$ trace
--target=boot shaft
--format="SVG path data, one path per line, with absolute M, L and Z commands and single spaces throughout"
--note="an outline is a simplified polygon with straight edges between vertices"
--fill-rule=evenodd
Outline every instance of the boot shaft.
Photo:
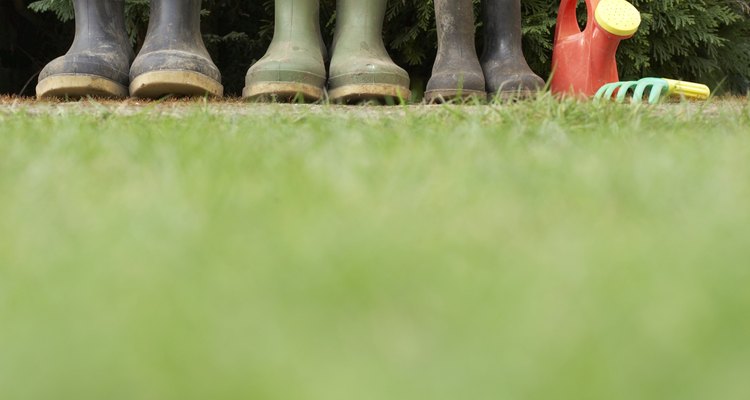
M 103 35 L 117 33 L 121 31 L 125 31 L 124 10 L 125 0 L 74 0 L 73 4 L 76 26 L 76 34 L 98 34 Z
M 474 51 L 466 55 L 476 57 L 475 32 L 475 20 L 473 4 L 472 0 L 434 0 L 436 19 L 436 25 L 438 37 L 438 54 L 453 53 L 463 54 L 469 49 Z
M 484 28 L 484 58 L 523 57 L 522 48 L 522 39 L 521 28 L 522 20 L 520 0 L 483 0 Z
M 366 42 L 370 41 L 382 43 L 383 24 L 386 12 L 387 0 L 337 0 L 336 19 L 336 31 L 334 37 L 334 43 L 341 41 L 356 43 Z
M 309 32 L 316 32 L 320 33 L 319 0 L 275 0 L 275 24 L 274 39 L 287 39 L 297 33 L 309 34 Z
M 319 0 L 275 0 L 275 23 L 273 39 L 270 48 L 275 49 L 279 46 L 291 46 L 294 42 L 298 46 L 303 44 L 318 47 L 323 54 L 324 60 L 327 56 L 327 50 L 322 36 L 320 20 L 320 11 Z
M 75 24 L 75 37 L 72 47 L 73 51 L 89 51 L 102 45 L 115 46 L 132 51 L 126 31 L 124 17 L 124 0 L 74 0 Z
M 165 49 L 191 51 L 199 51 L 207 54 L 202 38 L 200 22 L 201 0 L 151 0 L 150 17 L 147 36 L 142 52 Z

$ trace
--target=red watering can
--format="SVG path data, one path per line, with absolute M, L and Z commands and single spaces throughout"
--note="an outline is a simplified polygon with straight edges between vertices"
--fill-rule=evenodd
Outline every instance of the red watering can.
M 553 73 L 551 83 L 551 92 L 559 94 L 570 94 L 591 97 L 605 84 L 619 81 L 615 56 L 620 42 L 633 36 L 641 24 L 641 16 L 637 9 L 625 0 L 586 0 L 588 17 L 586 29 L 582 32 L 578 22 L 576 13 L 578 0 L 562 0 L 559 10 L 553 56 Z

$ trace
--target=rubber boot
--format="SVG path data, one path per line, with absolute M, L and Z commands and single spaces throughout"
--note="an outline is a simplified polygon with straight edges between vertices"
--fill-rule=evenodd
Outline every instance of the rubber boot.
M 429 103 L 441 102 L 458 98 L 463 99 L 473 98 L 486 99 L 485 79 L 476 50 L 475 39 L 475 21 L 472 0 L 435 0 L 435 5 L 438 39 L 438 51 L 431 78 L 428 83 L 425 95 L 425 101 Z
M 329 75 L 329 98 L 335 102 L 348 102 L 366 100 L 408 99 L 411 94 L 409 90 L 410 80 L 407 72 L 394 63 L 388 53 L 383 42 L 382 31 L 386 8 L 387 0 L 338 0 L 336 30 L 332 47 L 332 57 Z
M 124 20 L 124 0 L 74 0 L 74 5 L 76 29 L 74 42 L 67 54 L 52 61 L 40 73 L 36 93 L 39 98 L 62 97 L 78 98 L 87 96 L 117 98 L 127 97 L 129 80 L 128 73 L 134 54 L 126 32 Z
M 490 96 L 511 97 L 515 96 L 527 97 L 543 88 L 545 84 L 544 80 L 538 76 L 530 69 L 522 51 L 521 12 L 520 0 L 484 0 L 485 28 L 484 54 L 481 61 L 487 83 L 487 90 Z
M 246 77 L 246 86 L 243 92 L 244 97 L 253 99 L 274 100 L 292 100 L 301 98 L 307 101 L 317 101 L 323 98 L 327 77 L 325 63 L 326 51 L 321 32 L 319 17 L 319 0 L 275 0 L 275 29 L 273 39 L 265 56 L 250 68 Z
M 211 59 L 205 47 L 200 30 L 201 0 L 151 0 L 150 19 L 146 38 L 143 47 L 133 63 L 130 73 L 131 80 L 130 89 L 131 96 L 146 98 L 159 98 L 167 95 L 188 96 L 222 96 L 221 74 Z

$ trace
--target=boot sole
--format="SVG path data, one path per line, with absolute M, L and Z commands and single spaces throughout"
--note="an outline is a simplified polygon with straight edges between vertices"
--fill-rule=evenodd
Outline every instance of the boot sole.
M 68 74 L 51 76 L 39 82 L 36 88 L 36 93 L 38 98 L 76 98 L 89 97 L 116 98 L 118 99 L 127 98 L 129 93 L 127 87 L 109 79 L 93 75 Z
M 263 101 L 281 99 L 291 101 L 301 96 L 308 102 L 316 102 L 320 100 L 324 97 L 324 88 L 306 84 L 289 82 L 265 82 L 250 85 L 244 88 L 243 93 L 243 97 L 252 100 L 258 100 Z
M 434 104 L 445 103 L 454 100 L 469 100 L 476 99 L 482 101 L 487 101 L 487 93 L 483 91 L 467 90 L 452 90 L 438 90 L 430 91 L 425 93 L 424 101 L 428 104 Z
M 172 95 L 192 97 L 208 96 L 213 97 L 223 97 L 224 88 L 221 84 L 212 78 L 200 73 L 192 71 L 155 71 L 142 74 L 134 79 L 130 85 L 130 92 L 131 96 L 141 98 L 160 98 L 168 95 Z
M 346 85 L 335 89 L 329 90 L 329 97 L 332 102 L 343 103 L 371 100 L 380 100 L 388 98 L 399 99 L 406 101 L 411 97 L 411 93 L 409 89 L 403 87 L 398 85 L 378 84 L 359 84 L 355 85 Z

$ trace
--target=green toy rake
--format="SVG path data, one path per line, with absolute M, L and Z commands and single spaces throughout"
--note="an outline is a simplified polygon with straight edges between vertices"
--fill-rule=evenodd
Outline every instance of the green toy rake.
M 645 78 L 638 81 L 618 82 L 604 85 L 596 94 L 594 98 L 596 101 L 604 99 L 614 100 L 620 103 L 624 103 L 630 94 L 632 104 L 643 102 L 644 96 L 648 92 L 648 104 L 656 104 L 665 97 L 675 97 L 690 100 L 706 100 L 711 96 L 711 91 L 709 87 L 705 85 L 696 83 L 659 78 Z

